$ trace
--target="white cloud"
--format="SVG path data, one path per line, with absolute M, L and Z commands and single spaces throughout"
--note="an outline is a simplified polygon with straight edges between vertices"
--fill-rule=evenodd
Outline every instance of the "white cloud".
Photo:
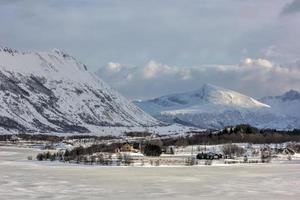
M 165 70 L 167 71 L 167 69 L 164 69 L 168 67 L 166 66 L 165 66 L 160 63 L 158 63 L 154 61 L 149 61 L 151 62 L 147 63 L 143 70 L 143 74 L 146 79 L 150 79 L 156 77 L 158 73 Z
M 180 67 L 164 65 L 164 64 L 158 62 L 151 60 L 153 61 L 149 61 L 143 68 L 143 77 L 146 79 L 155 79 L 159 77 L 172 76 L 170 75 L 177 77 L 182 80 L 186 80 L 190 78 L 191 74 L 190 75 L 190 70 Z
M 91 0 L 80 1 L 60 0 L 45 1 L 37 0 L 0 0 L 0 18 L 10 20 L 0 20 L 0 46 L 7 46 L 22 50 L 42 50 L 56 48 L 63 49 L 86 64 L 89 68 L 94 70 L 110 61 L 116 60 L 124 65 L 139 65 L 152 59 L 173 65 L 197 66 L 202 63 L 232 63 L 243 57 L 258 57 L 261 50 L 271 45 L 275 45 L 287 52 L 297 56 L 300 54 L 300 48 L 297 42 L 299 35 L 299 15 L 290 15 L 282 17 L 278 17 L 287 2 L 282 0 L 251 1 L 223 0 L 218 1 L 204 0 L 192 0 L 188 2 L 180 0 L 148 1 L 132 0 L 127 1 Z
M 280 65 L 266 59 L 260 58 L 245 58 L 241 63 L 230 65 L 204 65 L 196 67 L 175 66 L 171 66 L 157 62 L 152 60 L 143 66 L 135 67 L 131 67 L 123 66 L 121 70 L 113 74 L 108 73 L 105 68 L 101 68 L 98 73 L 101 77 L 114 87 L 130 98 L 150 98 L 170 93 L 186 91 L 200 88 L 203 83 L 209 83 L 236 90 L 255 97 L 259 97 L 267 95 L 274 95 L 279 94 L 289 89 L 296 89 L 300 90 L 300 62 L 295 62 L 288 65 Z
M 198 0 L 192 0 L 187 3 L 181 0 L 147 1 L 134 0 L 126 1 L 92 0 L 80 1 L 58 0 L 47 1 L 33 0 L 5 0 L 0 2 L 0 18 L 10 20 L 0 20 L 0 46 L 7 46 L 22 50 L 42 50 L 55 48 L 64 49 L 69 53 L 80 60 L 92 69 L 96 70 L 100 66 L 104 66 L 99 73 L 102 78 L 125 95 L 132 98 L 138 97 L 142 98 L 151 97 L 163 94 L 199 88 L 204 83 L 210 83 L 238 90 L 247 94 L 258 96 L 269 94 L 277 94 L 289 88 L 299 89 L 299 66 L 295 63 L 290 65 L 277 63 L 290 62 L 300 56 L 300 47 L 298 42 L 300 33 L 299 6 L 299 0 L 284 1 L 280 0 L 250 1 L 222 0 L 224 1 Z M 117 61 L 120 63 L 110 63 L 106 65 L 110 61 Z M 219 65 L 200 65 L 203 63 Z M 241 58 L 250 58 L 239 62 Z
M 190 79 L 192 75 L 191 76 L 191 71 L 189 70 L 181 70 L 179 73 L 180 77 L 181 75 L 182 80 L 186 80 Z
M 120 63 L 109 62 L 106 67 L 108 71 L 115 73 L 113 72 L 119 72 L 121 70 L 122 66 Z
M 269 69 L 273 67 L 273 64 L 268 60 L 259 58 L 257 59 L 246 58 L 242 63 L 242 66 L 249 66 L 260 67 L 269 68 Z

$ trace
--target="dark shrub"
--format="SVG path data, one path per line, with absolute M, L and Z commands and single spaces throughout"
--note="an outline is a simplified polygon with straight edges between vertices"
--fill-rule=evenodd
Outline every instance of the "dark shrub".
M 161 147 L 157 145 L 153 144 L 147 144 L 144 149 L 144 155 L 149 156 L 160 156 L 162 152 Z
M 36 158 L 37 158 L 38 161 L 42 161 L 46 158 L 44 158 L 44 154 L 43 153 L 39 153 Z

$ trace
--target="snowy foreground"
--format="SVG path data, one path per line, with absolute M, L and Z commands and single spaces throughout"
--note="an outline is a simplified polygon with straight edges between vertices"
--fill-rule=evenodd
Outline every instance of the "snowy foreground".
M 110 167 L 88 166 L 65 164 L 54 162 L 47 162 L 27 161 L 27 156 L 37 154 L 39 150 L 10 147 L 2 147 L 0 149 L 0 193 L 1 199 L 9 200 L 10 199 L 120 199 L 124 200 L 131 199 L 243 199 L 299 199 L 300 193 L 299 189 L 300 181 L 300 163 L 292 162 L 289 164 L 263 164 L 251 165 L 243 164 L 220 166 L 174 167 Z

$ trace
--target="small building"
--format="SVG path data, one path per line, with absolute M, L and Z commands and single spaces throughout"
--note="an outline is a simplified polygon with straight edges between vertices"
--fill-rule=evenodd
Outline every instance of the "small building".
M 222 154 L 212 153 L 214 152 L 202 153 L 204 152 L 197 154 L 196 158 L 201 160 L 202 159 L 211 160 L 216 159 L 220 159 L 224 156 Z
M 126 152 L 132 152 L 136 153 L 140 151 L 136 149 L 134 149 L 133 145 L 132 145 L 128 143 L 127 143 L 123 145 L 119 148 L 115 149 L 115 153 Z
M 288 148 L 284 148 L 282 152 L 283 154 L 290 155 L 294 155 L 295 153 L 296 152 L 292 149 L 287 147 Z
M 174 147 L 172 146 L 169 146 L 162 148 L 162 152 L 166 154 L 173 154 L 171 155 L 175 154 L 174 149 Z
M 127 143 L 123 145 L 122 146 L 120 150 L 122 151 L 120 152 L 132 152 L 134 149 L 132 145 Z
M 19 142 L 20 138 L 15 135 L 12 135 L 10 141 L 13 143 L 15 143 Z

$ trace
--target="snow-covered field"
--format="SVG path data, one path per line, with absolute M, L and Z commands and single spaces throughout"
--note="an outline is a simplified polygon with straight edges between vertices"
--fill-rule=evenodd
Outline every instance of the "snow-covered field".
M 299 199 L 300 193 L 299 189 L 300 181 L 300 164 L 269 164 L 247 165 L 209 166 L 187 167 L 105 167 L 74 165 L 52 162 L 26 161 L 28 155 L 36 155 L 38 150 L 30 149 L 24 149 L 12 147 L 0 147 L 0 199 L 71 199 L 123 199 L 121 200 L 133 199 L 225 199 Z

